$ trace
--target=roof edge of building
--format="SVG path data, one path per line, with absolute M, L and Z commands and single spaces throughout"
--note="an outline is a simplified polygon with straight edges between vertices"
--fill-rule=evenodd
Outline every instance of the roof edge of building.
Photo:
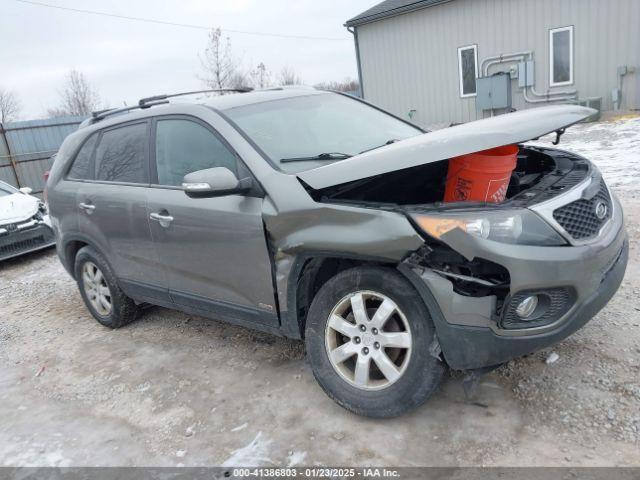
M 361 14 L 346 21 L 344 25 L 346 27 L 356 27 L 364 24 L 371 23 L 388 18 L 415 11 L 420 9 L 432 7 L 453 1 L 453 0 L 419 0 L 410 4 L 398 7 L 364 16 Z

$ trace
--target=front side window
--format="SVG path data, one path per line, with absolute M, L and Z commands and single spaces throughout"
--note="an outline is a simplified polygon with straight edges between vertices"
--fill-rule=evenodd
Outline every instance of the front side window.
M 326 165 L 339 159 L 330 155 L 323 159 L 310 159 L 322 154 L 343 154 L 342 157 L 356 155 L 361 152 L 378 147 L 390 142 L 404 139 L 421 134 L 421 130 L 369 105 L 346 96 L 332 93 L 299 96 L 247 105 L 228 109 L 224 112 L 266 155 L 278 168 L 287 173 L 294 173 Z
M 148 137 L 147 132 L 147 122 L 115 128 L 104 132 L 97 147 L 95 158 L 95 176 L 96 180 L 127 183 L 148 183 L 147 152 Z
M 462 98 L 476 96 L 476 80 L 478 76 L 477 59 L 477 45 L 472 45 L 458 48 L 459 83 L 460 85 L 460 95 Z
M 97 141 L 98 133 L 94 133 L 83 145 L 76 156 L 76 157 L 68 174 L 69 179 L 83 180 L 92 179 L 93 175 L 91 171 L 91 160 Z
M 573 84 L 573 26 L 569 26 L 550 30 L 550 86 L 560 86 Z
M 203 126 L 193 121 L 180 119 L 167 119 L 157 121 L 156 134 L 156 165 L 159 185 L 180 186 L 186 174 L 205 169 L 219 167 L 226 167 L 236 174 L 237 170 L 237 163 L 235 155 L 217 138 L 215 134 Z

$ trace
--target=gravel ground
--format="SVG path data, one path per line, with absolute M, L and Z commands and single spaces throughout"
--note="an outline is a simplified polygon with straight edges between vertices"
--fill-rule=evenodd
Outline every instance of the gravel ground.
M 616 189 L 624 204 L 631 243 L 630 262 L 623 285 L 610 304 L 583 329 L 554 347 L 511 362 L 484 378 L 472 403 L 464 402 L 460 373 L 453 373 L 436 395 L 420 409 L 396 420 L 375 420 L 356 417 L 337 406 L 318 388 L 304 359 L 301 343 L 271 336 L 161 308 L 149 308 L 136 323 L 114 332 L 96 324 L 85 309 L 75 286 L 50 249 L 0 264 L 0 465 L 76 466 L 81 465 L 316 465 L 502 465 L 587 466 L 640 465 L 640 294 L 638 242 L 640 235 L 640 193 L 621 182 Z

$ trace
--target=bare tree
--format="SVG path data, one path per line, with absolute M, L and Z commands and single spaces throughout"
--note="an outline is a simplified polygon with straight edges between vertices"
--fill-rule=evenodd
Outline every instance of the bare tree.
M 281 69 L 278 80 L 281 85 L 300 85 L 304 83 L 301 77 L 299 77 L 293 69 L 287 66 L 286 66 Z
M 255 69 L 251 71 L 250 75 L 251 81 L 253 86 L 257 88 L 265 88 L 271 86 L 271 74 L 268 70 L 264 63 L 260 62 Z
M 203 56 L 200 59 L 204 75 L 201 79 L 210 89 L 219 89 L 236 87 L 239 85 L 231 85 L 233 82 L 238 80 L 238 72 L 239 74 L 238 62 L 233 56 L 229 37 L 223 37 L 220 28 L 216 28 L 209 31 L 208 44 Z
M 0 89 L 0 123 L 5 123 L 13 121 L 17 119 L 20 113 L 21 108 L 20 103 L 15 93 L 7 90 Z
M 83 116 L 91 114 L 92 111 L 97 110 L 99 102 L 99 95 L 82 73 L 76 70 L 72 70 L 67 74 L 65 86 L 60 93 L 61 101 L 59 107 L 47 110 L 50 117 L 70 115 Z
M 358 91 L 360 87 L 358 81 L 347 77 L 341 82 L 337 81 L 323 82 L 315 85 L 314 87 L 321 90 L 329 90 L 334 91 L 347 92 Z

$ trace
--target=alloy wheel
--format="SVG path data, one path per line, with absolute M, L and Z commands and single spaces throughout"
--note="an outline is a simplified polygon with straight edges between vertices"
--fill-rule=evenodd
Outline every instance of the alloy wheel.
M 385 295 L 374 291 L 358 291 L 346 296 L 338 302 L 329 315 L 325 333 L 325 346 L 330 363 L 338 374 L 351 385 L 363 390 L 380 390 L 388 387 L 400 379 L 405 372 L 410 359 L 412 346 L 412 335 L 407 319 L 395 302 Z
M 89 301 L 97 313 L 102 316 L 107 316 L 111 313 L 112 307 L 112 299 L 111 292 L 104 276 L 100 269 L 92 261 L 86 261 L 82 268 L 82 279 L 85 293 Z

